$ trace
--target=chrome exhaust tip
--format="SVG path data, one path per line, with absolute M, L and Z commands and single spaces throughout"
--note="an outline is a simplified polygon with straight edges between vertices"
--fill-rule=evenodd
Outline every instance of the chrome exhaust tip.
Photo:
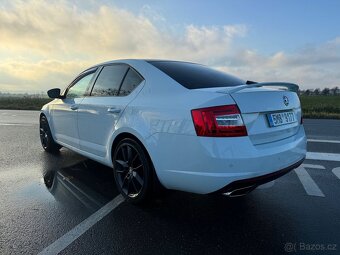
M 250 186 L 244 187 L 236 189 L 235 189 L 231 191 L 223 193 L 222 194 L 229 197 L 240 197 L 246 195 L 257 187 L 257 185 L 254 185 Z

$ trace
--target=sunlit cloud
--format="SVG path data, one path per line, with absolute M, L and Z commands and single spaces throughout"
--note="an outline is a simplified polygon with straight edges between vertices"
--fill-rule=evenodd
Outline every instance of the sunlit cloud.
M 244 35 L 246 30 L 244 26 L 238 25 L 199 27 L 192 25 L 185 26 L 184 34 L 179 36 L 172 33 L 171 29 L 157 27 L 150 18 L 140 15 L 135 15 L 127 11 L 103 5 L 98 7 L 91 12 L 80 9 L 65 2 L 57 2 L 31 1 L 23 2 L 14 3 L 11 10 L 0 10 L 0 30 L 2 47 L 14 52 L 23 52 L 30 50 L 43 57 L 60 57 L 75 56 L 85 58 L 105 59 L 112 57 L 116 58 L 153 56 L 169 56 L 174 54 L 178 56 L 186 55 L 196 57 L 193 55 L 204 55 L 209 49 L 211 56 L 218 56 L 223 49 L 227 49 L 230 40 L 236 36 Z
M 282 51 L 277 52 L 272 55 L 264 55 L 251 47 L 247 49 L 239 46 L 237 42 L 242 37 L 246 38 L 249 28 L 242 24 L 227 24 L 219 26 L 200 26 L 193 24 L 184 25 L 179 29 L 167 23 L 166 19 L 153 10 L 150 6 L 144 6 L 138 14 L 112 6 L 100 4 L 94 5 L 90 8 L 81 8 L 66 1 L 46 1 L 31 0 L 27 1 L 17 1 L 0 4 L 0 56 L 4 56 L 0 64 L 0 90 L 15 91 L 43 91 L 49 88 L 58 86 L 62 87 L 67 85 L 75 75 L 87 67 L 100 62 L 112 59 L 129 58 L 160 58 L 184 60 L 204 63 L 240 76 L 244 79 L 249 79 L 262 81 L 279 80 L 297 82 L 303 87 L 316 87 L 333 86 L 340 78 L 338 73 L 340 60 L 340 37 L 321 45 L 307 46 L 290 53 Z
M 294 82 L 300 85 L 302 89 L 311 88 L 318 88 L 340 86 L 340 58 L 340 41 L 337 37 L 336 39 L 324 43 L 320 45 L 311 45 L 298 49 L 294 52 L 288 53 L 283 52 L 278 52 L 272 55 L 267 56 L 252 50 L 242 50 L 230 55 L 225 60 L 225 64 L 228 60 L 229 65 L 219 64 L 219 69 L 230 72 L 250 80 L 263 81 L 285 81 Z
M 49 59 L 36 62 L 34 62 L 10 60 L 0 64 L 0 90 L 15 92 L 37 92 L 54 87 L 64 87 L 67 83 L 71 82 L 72 74 L 75 74 L 79 72 L 92 64 L 93 63 L 82 61 L 69 61 L 47 60 Z

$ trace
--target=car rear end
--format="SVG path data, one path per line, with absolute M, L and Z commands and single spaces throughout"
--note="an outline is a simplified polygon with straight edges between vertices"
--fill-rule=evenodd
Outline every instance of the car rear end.
M 214 148 L 209 148 L 204 145 L 211 142 L 202 140 L 202 146 L 206 147 L 207 151 L 210 151 L 210 155 L 216 155 L 215 151 L 217 147 L 222 148 L 226 151 L 230 148 L 228 153 L 224 153 L 220 159 L 223 161 L 218 160 L 221 165 L 227 165 L 235 167 L 229 174 L 233 176 L 225 186 L 216 191 L 231 196 L 236 196 L 249 192 L 257 186 L 275 179 L 285 174 L 300 165 L 304 159 L 306 152 L 306 139 L 304 129 L 302 123 L 302 116 L 299 98 L 295 92 L 261 88 L 248 88 L 229 95 L 235 100 L 235 105 L 222 106 L 200 109 L 196 109 L 192 111 L 193 119 L 197 135 L 201 137 L 209 137 L 214 140 Z M 212 156 L 209 162 L 218 162 Z
M 192 103 L 196 94 L 206 93 L 217 98 L 200 103 L 201 107 L 192 107 L 190 113 L 194 132 L 190 135 L 157 132 L 152 138 L 162 144 L 157 147 L 158 153 L 169 156 L 156 161 L 157 174 L 163 185 L 169 188 L 203 194 L 216 192 L 232 196 L 242 195 L 250 191 L 260 184 L 274 180 L 300 165 L 306 156 L 306 139 L 302 121 L 302 116 L 299 98 L 295 92 L 288 90 L 291 86 L 281 84 L 284 89 L 276 88 L 277 83 L 272 83 L 273 88 L 259 84 L 255 85 L 241 85 L 225 87 L 212 87 L 192 89 Z

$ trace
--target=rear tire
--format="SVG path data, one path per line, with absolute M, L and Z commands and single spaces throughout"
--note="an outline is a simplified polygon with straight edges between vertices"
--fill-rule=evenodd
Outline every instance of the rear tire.
M 115 182 L 118 189 L 125 199 L 132 203 L 137 204 L 145 203 L 147 201 L 152 197 L 153 187 L 153 179 L 155 175 L 151 161 L 145 151 L 139 143 L 134 140 L 126 137 L 125 139 L 121 140 L 116 147 L 112 157 Z
M 43 149 L 47 152 L 55 154 L 56 153 L 58 153 L 62 146 L 61 146 L 55 142 L 52 136 L 51 132 L 47 119 L 45 115 L 42 115 L 40 119 L 40 138 Z

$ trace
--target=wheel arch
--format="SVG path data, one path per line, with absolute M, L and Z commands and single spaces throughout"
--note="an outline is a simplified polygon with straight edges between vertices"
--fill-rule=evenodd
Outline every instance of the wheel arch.
M 52 119 L 50 113 L 47 109 L 43 109 L 40 111 L 39 118 L 39 123 L 43 115 L 44 116 L 45 116 L 47 120 L 49 127 L 51 131 L 51 134 L 54 140 L 57 141 L 55 134 L 55 131 L 54 126 L 52 122 Z
M 39 120 L 44 116 L 47 118 L 46 114 L 44 112 L 40 112 L 39 119 Z
M 49 123 L 49 125 L 51 121 L 51 117 L 49 111 L 45 110 L 47 109 L 43 109 L 40 111 L 39 120 L 40 120 L 42 116 L 45 116 L 47 120 Z M 51 129 L 51 124 L 50 127 Z
M 151 165 L 153 169 L 154 179 L 155 185 L 159 185 L 160 183 L 158 176 L 157 171 L 154 165 L 153 161 L 149 152 L 146 145 L 143 143 L 139 137 L 129 132 L 125 131 L 120 133 L 114 138 L 114 139 L 111 146 L 110 153 L 111 160 L 112 162 L 113 155 L 116 147 L 119 143 L 121 141 L 124 139 L 129 138 L 137 142 L 141 147 L 145 153 L 148 158 Z
M 153 165 L 151 157 L 146 147 L 143 143 L 140 138 L 133 134 L 129 132 L 125 131 L 124 131 L 120 133 L 113 139 L 113 141 L 111 145 L 110 153 L 111 159 L 112 161 L 113 154 L 117 145 L 118 145 L 120 141 L 126 138 L 129 138 L 136 141 L 142 148 L 148 157 L 149 159 L 152 164 Z

